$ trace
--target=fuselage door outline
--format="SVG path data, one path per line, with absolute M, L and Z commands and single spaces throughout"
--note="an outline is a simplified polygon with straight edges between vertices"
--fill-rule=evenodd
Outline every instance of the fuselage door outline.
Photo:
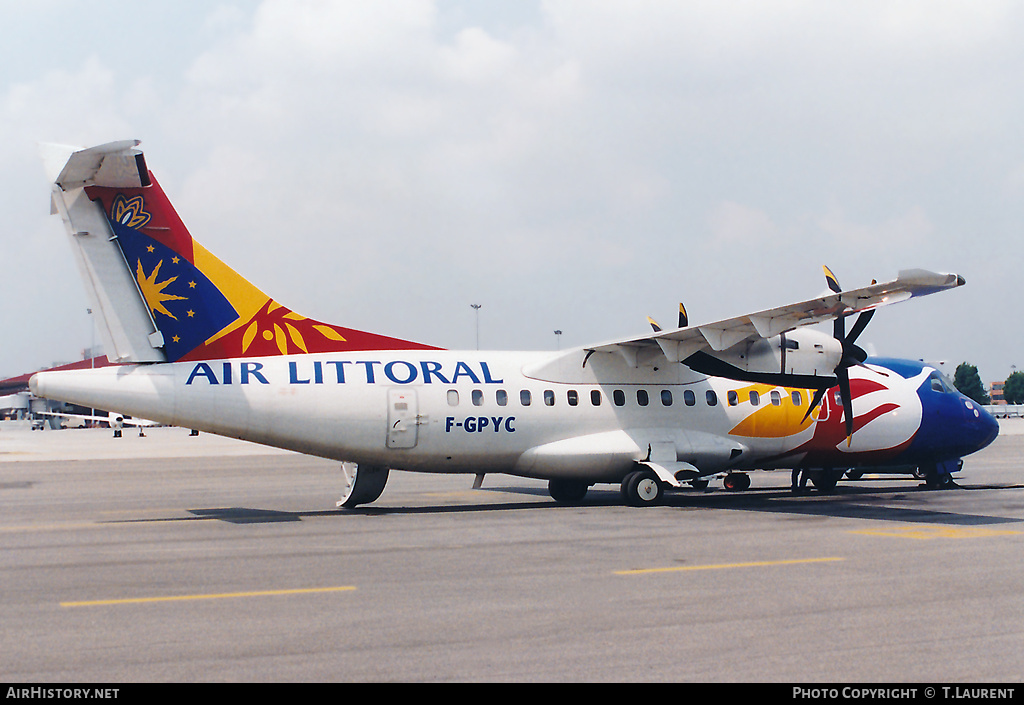
M 388 449 L 408 449 L 413 448 L 417 445 L 419 421 L 417 397 L 414 389 L 406 388 L 398 389 L 388 389 L 388 427 L 386 445 Z

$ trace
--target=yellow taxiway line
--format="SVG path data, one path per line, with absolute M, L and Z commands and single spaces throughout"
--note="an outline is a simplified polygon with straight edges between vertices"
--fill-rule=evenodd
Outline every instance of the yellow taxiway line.
M 788 565 L 844 561 L 844 557 L 824 557 L 818 558 L 747 562 L 668 567 L 615 571 L 615 575 L 631 575 L 655 573 L 677 572 L 707 570 L 781 566 Z
M 60 602 L 61 607 L 78 607 L 165 602 L 235 598 L 306 594 L 351 591 L 357 589 L 353 586 L 338 586 L 333 587 L 294 589 L 207 594 L 114 599 L 86 601 Z
M 948 539 L 967 539 L 1017 535 L 1022 531 L 1007 529 L 996 529 L 985 527 L 941 526 L 927 525 L 929 526 L 916 526 L 858 530 L 849 532 L 854 534 L 926 540 L 943 538 Z

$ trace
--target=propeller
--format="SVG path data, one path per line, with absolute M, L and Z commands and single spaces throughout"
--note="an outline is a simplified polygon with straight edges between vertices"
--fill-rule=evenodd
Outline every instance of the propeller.
M 678 328 L 685 328 L 688 324 L 688 318 L 683 304 L 679 302 Z M 662 328 L 659 323 L 652 318 L 648 316 L 646 321 L 651 325 L 654 332 L 661 332 Z
M 857 338 L 861 335 L 875 313 L 874 308 L 860 313 L 848 335 L 845 330 L 845 321 L 847 314 L 839 315 L 834 322 L 834 338 L 841 344 L 842 352 L 840 361 L 834 370 L 838 383 L 843 416 L 846 427 L 848 446 L 852 440 L 854 420 L 852 406 L 852 397 L 850 389 L 849 368 L 863 363 L 867 357 L 867 352 L 855 344 Z M 804 422 L 821 402 L 828 388 L 818 388 L 804 417 Z M 839 294 L 842 290 L 837 279 L 828 267 L 823 266 L 827 283 L 831 291 Z

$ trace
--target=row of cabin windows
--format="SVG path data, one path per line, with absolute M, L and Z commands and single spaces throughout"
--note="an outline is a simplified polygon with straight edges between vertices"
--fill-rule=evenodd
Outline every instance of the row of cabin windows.
M 646 389 L 637 389 L 636 399 L 638 406 L 647 407 L 651 402 L 651 396 Z M 627 403 L 624 390 L 616 389 L 612 393 L 612 401 L 615 406 L 623 406 Z M 569 406 L 578 406 L 580 402 L 579 393 L 574 388 L 566 391 L 566 400 Z M 498 406 L 506 406 L 509 402 L 508 391 L 499 389 L 495 393 L 495 401 Z M 672 390 L 660 390 L 660 401 L 663 406 L 671 406 L 674 402 Z M 471 390 L 471 401 L 474 406 L 482 406 L 485 402 L 483 390 Z M 522 389 L 519 394 L 520 405 L 529 407 L 532 403 L 532 391 Z M 683 390 L 683 403 L 687 406 L 696 406 L 696 396 L 693 390 Z M 783 394 L 778 390 L 772 390 L 768 395 L 769 402 L 776 407 L 782 404 Z M 459 390 L 448 390 L 447 397 L 449 406 L 458 406 L 460 401 Z M 555 391 L 545 390 L 542 394 L 543 405 L 555 406 Z M 595 389 L 590 391 L 590 402 L 592 406 L 600 406 L 602 402 L 602 391 Z M 712 407 L 718 405 L 718 395 L 712 390 L 706 390 L 705 395 L 705 403 Z M 738 391 L 730 390 L 727 394 L 727 402 L 729 406 L 737 406 L 740 402 Z M 747 400 L 753 406 L 760 406 L 762 396 L 756 391 L 750 391 Z M 795 390 L 790 393 L 790 400 L 796 406 L 801 406 L 803 402 L 801 391 Z

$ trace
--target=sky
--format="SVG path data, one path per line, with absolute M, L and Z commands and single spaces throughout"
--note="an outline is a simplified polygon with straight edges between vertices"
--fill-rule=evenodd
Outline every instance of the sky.
M 49 215 L 49 187 L 37 152 L 40 141 L 86 146 L 139 138 L 149 165 L 196 239 L 280 303 L 314 319 L 448 348 L 475 348 L 494 349 L 555 349 L 644 334 L 648 315 L 668 324 L 683 301 L 694 325 L 812 298 L 826 290 L 821 265 L 828 265 L 846 289 L 893 278 L 901 268 L 959 273 L 967 286 L 880 310 L 858 342 L 875 354 L 943 362 L 948 372 L 963 360 L 976 364 L 986 384 L 1024 366 L 1022 317 L 1024 189 L 1024 4 L 1007 0 L 709 1 L 491 0 L 79 2 L 75 0 L 0 1 L 0 273 L 0 378 L 79 358 L 94 340 L 82 285 L 59 217 Z

